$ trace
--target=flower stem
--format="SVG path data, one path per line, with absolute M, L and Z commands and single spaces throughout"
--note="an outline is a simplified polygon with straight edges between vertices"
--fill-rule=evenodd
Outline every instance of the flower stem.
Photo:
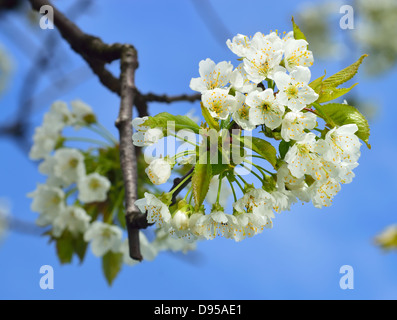
M 174 134 L 169 134 L 169 136 L 173 136 L 190 144 L 196 147 L 198 146 L 194 143 L 190 141 L 180 137 Z
M 98 122 L 95 123 L 98 128 L 102 130 L 104 134 L 106 134 L 109 138 L 115 145 L 118 144 L 118 141 L 109 130 L 100 123 Z
M 220 192 L 221 192 L 222 180 L 222 174 L 220 174 L 219 177 L 219 183 L 217 196 L 216 201 L 217 204 L 219 204 Z
M 228 179 L 227 179 L 232 190 L 233 196 L 234 198 L 234 202 L 238 201 L 237 200 L 236 193 L 232 182 Z
M 86 126 L 86 128 L 96 133 L 105 139 L 113 145 L 117 144 L 118 142 L 114 140 L 114 139 L 110 137 L 100 129 L 97 127 L 92 126 L 94 125 L 88 125 L 90 126 Z
M 252 170 L 251 173 L 254 174 L 263 184 L 263 178 L 262 178 L 256 173 Z M 241 166 L 246 169 L 249 170 L 244 164 L 240 163 Z

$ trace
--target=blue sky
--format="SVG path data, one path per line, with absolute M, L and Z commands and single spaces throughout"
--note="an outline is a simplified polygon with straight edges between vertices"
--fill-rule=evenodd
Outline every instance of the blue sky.
M 60 265 L 56 257 L 54 247 L 48 244 L 46 238 L 11 232 L 0 247 L 0 299 L 397 299 L 397 254 L 386 254 L 373 245 L 373 237 L 385 227 L 397 221 L 394 205 L 395 182 L 397 171 L 394 159 L 397 155 L 397 148 L 393 131 L 397 114 L 394 97 L 397 74 L 395 69 L 377 78 L 369 78 L 361 71 L 357 77 L 359 85 L 353 89 L 364 100 L 378 102 L 377 114 L 371 121 L 371 151 L 364 146 L 353 183 L 343 186 L 331 207 L 319 210 L 310 205 L 295 204 L 291 211 L 276 216 L 274 227 L 253 238 L 237 243 L 231 240 L 219 239 L 198 243 L 197 250 L 189 255 L 162 253 L 152 262 L 145 262 L 133 267 L 125 266 L 111 288 L 102 277 L 100 261 L 89 252 L 82 266 L 76 260 L 70 265 Z M 198 76 L 198 62 L 209 57 L 215 61 L 227 60 L 237 65 L 235 57 L 224 45 L 228 35 L 219 34 L 220 42 L 203 22 L 191 1 L 174 0 L 166 1 L 111 1 L 99 0 L 90 12 L 76 22 L 85 32 L 100 36 L 107 43 L 118 42 L 134 44 L 138 51 L 140 65 L 136 75 L 137 86 L 141 91 L 172 94 L 191 93 L 189 86 L 190 78 Z M 271 30 L 290 31 L 290 17 L 296 14 L 300 6 L 297 1 L 287 0 L 275 2 L 270 6 L 268 1 L 253 1 L 218 0 L 211 2 L 232 36 L 238 33 L 252 35 L 258 31 L 266 33 Z M 38 173 L 36 164 L 31 162 L 11 140 L 0 139 L 0 196 L 9 198 L 12 203 L 12 214 L 19 219 L 33 222 L 38 215 L 30 211 L 30 199 L 25 197 L 44 177 Z M 69 102 L 78 97 L 94 107 L 101 123 L 117 135 L 114 125 L 119 105 L 118 97 L 101 86 L 93 75 L 73 90 L 56 98 Z M 23 76 L 30 64 L 26 54 L 17 50 L 14 44 L 0 32 L 0 41 L 13 57 L 15 71 L 7 91 L 0 99 L 0 121 L 6 120 L 16 108 Z M 198 104 L 176 103 L 171 105 L 150 104 L 150 114 L 165 111 L 172 113 L 185 113 Z M 354 267 L 354 290 L 341 290 L 339 286 L 340 268 L 343 264 Z M 54 290 L 42 290 L 39 286 L 40 275 L 39 270 L 42 265 L 51 265 L 54 269 Z M 340 62 L 316 61 L 312 69 L 313 79 L 322 75 L 325 68 L 330 75 L 340 67 Z M 33 25 L 35 30 L 31 42 L 39 44 L 44 34 L 55 30 L 42 30 Z M 59 68 L 85 65 L 78 55 L 69 54 L 72 59 Z M 37 108 L 33 123 L 38 125 L 50 102 Z M 47 78 L 40 84 L 39 90 L 51 84 L 53 78 Z M 360 56 L 355 53 L 345 63 L 354 62 Z M 24 29 L 24 23 L 16 18 L 15 23 Z M 110 67 L 117 73 L 117 63 Z M 336 23 L 337 32 L 350 32 L 340 30 Z M 63 44 L 63 50 L 71 50 Z

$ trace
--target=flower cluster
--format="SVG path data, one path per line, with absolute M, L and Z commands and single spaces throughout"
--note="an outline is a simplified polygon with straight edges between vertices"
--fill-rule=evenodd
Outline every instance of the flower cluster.
M 317 208 L 331 206 L 334 197 L 340 190 L 342 184 L 350 183 L 354 176 L 353 170 L 358 164 L 361 143 L 359 137 L 367 141 L 367 124 L 365 118 L 353 107 L 346 104 L 335 104 L 321 105 L 320 102 L 331 101 L 351 89 L 336 88 L 353 76 L 362 60 L 323 82 L 324 76 L 312 82 L 310 68 L 315 60 L 303 35 L 294 22 L 294 30 L 282 36 L 275 31 L 268 34 L 257 33 L 252 37 L 239 34 L 225 43 L 241 62 L 236 68 L 229 62 L 224 61 L 217 63 L 208 58 L 199 63 L 199 77 L 191 79 L 190 88 L 201 93 L 201 108 L 205 122 L 198 126 L 182 116 L 174 116 L 164 113 L 151 117 L 134 119 L 133 125 L 136 130 L 133 139 L 136 146 L 147 146 L 154 145 L 167 135 L 193 145 L 192 149 L 152 160 L 145 172 L 155 185 L 166 183 L 169 179 L 172 171 L 179 158 L 192 165 L 192 169 L 168 192 L 157 195 L 148 192 L 135 203 L 143 213 L 147 213 L 148 221 L 169 232 L 172 236 L 190 241 L 201 239 L 213 239 L 218 235 L 238 241 L 255 235 L 272 226 L 275 214 L 290 209 L 292 204 L 299 201 L 310 202 Z M 225 181 L 234 195 L 233 213 L 228 214 L 220 200 Z M 224 147 L 225 141 L 234 146 L 237 140 L 239 156 L 224 162 L 200 161 L 203 157 L 207 160 L 222 160 L 230 154 L 230 148 Z M 200 137 L 196 140 L 186 139 L 188 135 L 180 133 L 189 130 Z M 177 196 L 183 187 L 187 189 L 185 198 L 176 200 Z M 203 201 L 210 198 L 211 209 L 208 214 Z M 210 181 L 217 180 L 217 188 L 209 190 Z M 241 173 L 241 168 L 250 169 L 248 178 Z M 170 121 L 174 121 L 173 130 L 165 127 Z M 208 140 L 215 135 L 215 143 L 208 145 Z M 349 116 L 354 113 L 360 121 L 356 121 Z M 273 139 L 273 143 L 266 141 L 264 137 Z M 247 181 L 251 177 L 254 181 Z
M 112 261 L 109 270 L 114 267 L 115 261 L 129 265 L 134 265 L 133 261 L 129 256 L 127 239 L 124 235 L 125 223 L 123 202 L 124 198 L 124 188 L 120 164 L 118 143 L 111 133 L 102 126 L 90 106 L 79 100 L 71 101 L 71 109 L 64 101 L 57 101 L 52 104 L 50 109 L 44 116 L 41 126 L 36 128 L 29 157 L 33 160 L 40 160 L 38 170 L 47 177 L 44 183 L 39 183 L 34 191 L 29 193 L 28 197 L 32 198 L 31 210 L 39 214 L 35 224 L 41 227 L 51 227 L 46 234 L 50 236 L 51 240 L 56 242 L 57 252 L 61 262 L 66 263 L 70 262 L 75 253 L 81 261 L 84 257 L 87 245 L 90 244 L 92 253 L 96 256 Z M 153 260 L 161 250 L 188 250 L 193 249 L 192 245 L 181 245 L 177 239 L 167 241 L 165 236 L 161 236 L 167 245 L 156 239 L 151 242 L 140 232 L 142 254 L 145 260 Z M 69 132 L 80 131 L 83 127 L 100 136 L 100 139 L 96 139 L 71 135 Z M 114 279 L 114 272 L 104 273 L 110 283 Z M 110 256 L 120 258 L 115 260 L 104 258 Z M 77 147 L 72 147 L 67 144 L 81 144 Z M 87 142 L 90 148 L 84 147 Z

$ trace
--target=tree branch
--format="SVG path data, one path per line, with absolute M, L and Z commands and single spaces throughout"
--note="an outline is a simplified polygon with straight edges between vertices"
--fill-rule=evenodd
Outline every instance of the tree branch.
M 131 123 L 133 116 L 132 110 L 136 96 L 136 91 L 134 75 L 138 66 L 137 53 L 133 46 L 129 45 L 125 45 L 122 50 L 120 66 L 121 69 L 120 80 L 121 89 L 120 94 L 121 98 L 119 114 L 116 125 L 119 131 L 120 141 L 120 158 L 125 190 L 125 203 L 126 221 L 127 225 L 130 254 L 131 258 L 141 261 L 142 257 L 139 245 L 139 228 L 137 224 L 137 220 L 142 224 L 142 214 L 135 204 L 137 197 L 137 162 L 135 148 L 132 141 L 132 137 L 133 131 Z M 145 226 L 149 225 L 145 222 Z
M 120 59 L 123 45 L 118 43 L 110 45 L 106 44 L 99 38 L 85 33 L 47 0 L 29 0 L 33 9 L 40 11 L 40 8 L 44 5 L 50 5 L 54 11 L 54 24 L 58 29 L 62 36 L 70 45 L 72 49 L 86 60 L 92 71 L 96 74 L 103 85 L 113 92 L 120 94 L 120 86 L 119 79 L 113 76 L 105 67 L 105 64 Z
M 201 99 L 201 94 L 195 94 L 189 95 L 185 94 L 174 96 L 163 95 L 159 95 L 151 93 L 146 93 L 148 94 L 141 94 L 142 99 L 146 101 L 147 102 L 158 102 L 171 103 L 179 101 L 184 101 L 193 102 L 197 101 Z

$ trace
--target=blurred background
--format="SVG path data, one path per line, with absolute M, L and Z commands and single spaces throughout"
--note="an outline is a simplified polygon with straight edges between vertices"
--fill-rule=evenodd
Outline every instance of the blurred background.
M 355 179 L 351 184 L 345 185 L 335 198 L 333 206 L 319 210 L 310 204 L 293 206 L 291 211 L 276 216 L 273 229 L 239 243 L 222 238 L 198 243 L 196 250 L 185 253 L 162 252 L 154 261 L 124 267 L 112 286 L 108 286 L 102 274 L 100 261 L 88 251 L 84 263 L 60 264 L 54 248 L 34 225 L 37 215 L 30 210 L 31 199 L 25 196 L 46 179 L 37 171 L 38 164 L 28 158 L 34 130 L 53 101 L 81 99 L 93 107 L 101 123 L 118 136 L 114 123 L 118 113 L 119 98 L 102 86 L 81 57 L 75 54 L 55 29 L 42 30 L 39 26 L 39 15 L 32 12 L 27 1 L 0 0 L 0 213 L 0 299 L 397 299 L 397 259 L 394 233 L 379 239 L 379 234 L 388 227 L 397 223 L 396 210 L 394 206 L 397 146 L 394 131 L 397 112 L 395 106 L 395 84 L 397 80 L 397 4 L 394 0 L 320 1 L 304 1 L 282 0 L 275 2 L 255 0 L 184 0 L 154 1 L 58 0 L 53 3 L 85 32 L 100 37 L 106 43 L 132 43 L 138 51 L 139 65 L 136 75 L 136 84 L 140 91 L 172 95 L 193 93 L 189 87 L 190 78 L 198 76 L 198 62 L 209 57 L 216 62 L 227 60 L 236 66 L 240 63 L 226 45 L 226 40 L 237 34 L 253 35 L 257 32 L 290 31 L 292 16 L 305 34 L 316 61 L 312 68 L 312 79 L 322 76 L 325 70 L 330 75 L 349 65 L 365 53 L 369 54 L 352 83 L 360 82 L 345 99 L 360 110 L 370 121 L 372 150 L 363 145 Z M 150 102 L 149 115 L 164 111 L 175 114 L 200 113 L 199 103 L 177 102 L 169 105 Z M 39 285 L 41 265 L 51 265 L 54 270 L 54 290 L 42 290 Z M 354 289 L 342 290 L 339 285 L 342 265 L 351 265 L 354 271 Z M 340 20 L 345 13 L 339 10 L 344 5 L 350 5 L 354 11 L 354 29 L 341 29 Z M 108 67 L 117 75 L 119 67 L 116 61 Z

